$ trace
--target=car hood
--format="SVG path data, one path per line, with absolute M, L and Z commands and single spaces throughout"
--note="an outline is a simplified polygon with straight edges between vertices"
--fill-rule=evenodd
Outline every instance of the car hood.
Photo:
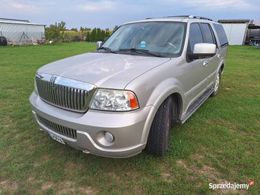
M 119 54 L 105 53 L 87 53 L 63 59 L 46 65 L 42 67 L 38 70 L 38 73 L 44 73 L 56 75 L 89 83 L 98 86 L 96 87 L 113 88 L 124 88 L 132 80 L 149 70 L 166 62 L 170 60 L 170 58 L 163 58 L 146 56 L 130 55 Z

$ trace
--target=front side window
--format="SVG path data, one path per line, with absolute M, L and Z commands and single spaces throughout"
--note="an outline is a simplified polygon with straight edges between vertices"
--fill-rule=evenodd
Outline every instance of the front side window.
M 171 57 L 180 56 L 183 48 L 184 41 L 186 28 L 186 24 L 181 22 L 143 22 L 139 23 L 126 24 L 122 26 L 115 32 L 112 35 L 103 45 L 103 48 L 109 49 L 111 51 L 120 53 L 121 52 L 129 54 L 132 54 L 131 51 L 148 51 L 163 57 Z M 145 54 L 144 52 L 140 54 Z
M 213 36 L 212 31 L 209 25 L 210 24 L 202 23 L 200 25 L 204 40 L 204 43 L 210 43 L 215 44 L 215 40 Z
M 194 49 L 195 44 L 199 43 L 203 43 L 203 38 L 202 33 L 200 27 L 198 23 L 192 23 L 190 26 L 189 41 L 188 52 L 191 53 Z

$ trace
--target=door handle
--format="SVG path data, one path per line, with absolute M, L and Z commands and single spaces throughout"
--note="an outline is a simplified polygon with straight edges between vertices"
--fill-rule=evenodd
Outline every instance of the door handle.
M 207 67 L 207 66 L 209 62 L 207 61 L 203 61 L 202 65 L 203 67 Z

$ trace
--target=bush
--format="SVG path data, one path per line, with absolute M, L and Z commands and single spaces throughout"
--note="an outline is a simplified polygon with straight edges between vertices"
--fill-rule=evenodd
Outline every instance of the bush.
M 110 36 L 110 32 L 107 30 L 102 30 L 99 28 L 94 28 L 94 29 L 86 33 L 86 41 L 93 42 L 99 41 L 103 41 L 109 37 Z
M 106 40 L 110 35 L 110 33 L 109 29 L 103 30 L 99 28 L 95 28 L 93 29 L 80 27 L 80 29 L 75 28 L 71 28 L 71 30 L 67 30 L 65 24 L 65 22 L 59 22 L 61 23 L 57 23 L 50 25 L 51 26 L 45 28 L 45 34 L 46 40 L 56 42 L 63 42 L 82 41 L 87 41 L 91 42 L 102 41 Z
M 84 37 L 82 33 L 81 32 L 73 31 L 66 31 L 64 32 L 64 36 L 63 38 L 64 42 L 70 42 L 74 41 L 72 42 L 77 41 L 83 41 L 84 39 Z

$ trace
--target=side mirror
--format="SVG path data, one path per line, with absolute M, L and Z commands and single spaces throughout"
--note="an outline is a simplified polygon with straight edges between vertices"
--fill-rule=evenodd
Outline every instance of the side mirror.
M 97 41 L 96 44 L 97 49 L 98 49 L 102 46 L 103 42 L 101 41 Z
M 207 43 L 198 43 L 194 45 L 194 46 L 193 52 L 190 57 L 193 59 L 203 58 L 212 57 L 216 54 L 216 46 L 215 44 Z

